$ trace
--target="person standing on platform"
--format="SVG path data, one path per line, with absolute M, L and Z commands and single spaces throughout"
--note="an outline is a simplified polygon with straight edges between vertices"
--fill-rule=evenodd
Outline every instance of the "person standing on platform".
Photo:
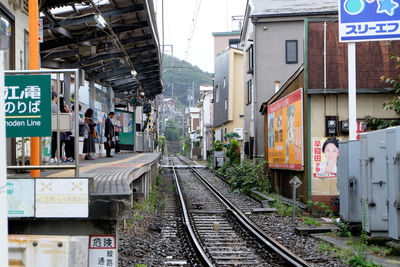
M 56 156 L 55 158 L 57 146 L 57 133 L 56 131 L 52 131 L 51 142 L 51 154 L 50 163 L 56 163 L 57 161 Z M 52 90 L 51 108 L 52 115 L 57 113 L 57 93 L 53 91 Z
M 111 148 L 113 148 L 114 130 L 114 126 L 112 120 L 115 114 L 114 112 L 110 112 L 105 122 L 105 136 L 107 140 L 104 144 L 106 152 L 106 156 L 109 157 L 113 157 L 111 154 Z
M 94 122 L 94 118 L 93 117 L 94 113 L 93 109 L 89 108 L 88 108 L 85 113 L 84 118 L 85 124 L 86 130 L 85 128 L 84 140 L 83 153 L 85 153 L 85 160 L 91 160 L 95 159 L 91 157 L 91 153 L 96 153 L 95 148 L 94 133 L 96 125 L 100 122 Z
M 67 157 L 67 161 L 72 162 L 74 162 L 75 152 L 75 144 L 74 142 L 76 134 L 75 133 L 75 105 L 73 105 L 72 108 L 72 128 L 69 142 L 68 143 L 68 148 L 69 146 Z M 79 128 L 83 127 L 85 122 L 84 123 L 84 119 L 79 116 Z M 79 114 L 81 111 L 81 106 L 79 103 Z M 79 135 L 77 135 L 78 140 L 79 139 Z

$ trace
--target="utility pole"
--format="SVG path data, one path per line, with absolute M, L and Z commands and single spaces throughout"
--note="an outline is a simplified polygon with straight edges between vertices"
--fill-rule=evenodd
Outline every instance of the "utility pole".
M 29 64 L 29 70 L 39 70 L 39 52 L 38 29 L 38 21 L 39 15 L 38 0 L 29 0 L 29 53 L 30 57 Z M 40 137 L 31 137 L 31 149 L 30 164 L 34 166 L 40 166 Z M 40 170 L 31 170 L 31 177 L 40 177 Z
M 0 177 L 0 266 L 8 266 L 8 216 L 7 193 L 7 181 L 6 158 L 6 137 L 5 116 L 5 112 L 0 112 Z M 4 51 L 0 50 L 0 87 L 2 93 L 4 90 Z M 0 94 L 0 110 L 4 111 L 5 103 L 4 94 Z

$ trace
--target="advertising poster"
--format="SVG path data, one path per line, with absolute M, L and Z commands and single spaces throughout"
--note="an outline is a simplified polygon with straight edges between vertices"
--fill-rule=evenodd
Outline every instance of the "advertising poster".
M 328 138 L 312 138 L 312 162 L 313 178 L 337 178 L 337 160 L 339 156 L 339 150 L 338 145 L 339 139 L 333 137 Z
M 339 0 L 339 38 L 340 42 L 353 42 L 370 41 L 393 40 L 400 40 L 400 30 L 399 26 L 400 22 L 400 11 L 399 13 L 400 4 L 400 0 Z
M 289 95 L 274 103 L 268 106 L 268 159 L 270 168 L 298 170 L 303 170 L 304 165 L 303 160 L 303 96 L 302 89 L 298 89 Z
M 120 144 L 127 145 L 134 145 L 134 127 L 133 129 L 134 121 L 134 113 L 126 111 L 119 110 L 115 110 L 116 115 L 114 119 L 115 127 L 115 132 L 119 132 Z
M 7 195 L 8 213 L 8 217 L 34 217 L 34 179 L 7 179 Z
M 97 128 L 98 138 L 95 139 L 95 142 L 98 143 L 103 143 L 105 139 L 104 137 L 105 121 L 107 117 L 106 113 L 102 112 L 103 111 L 96 110 L 95 113 L 95 121 L 97 121 L 100 123 L 96 126 Z
M 312 195 L 335 196 L 339 194 L 337 187 L 337 163 L 339 155 L 338 143 L 340 140 L 334 137 L 326 138 L 328 137 L 316 137 L 311 140 L 312 144 L 311 145 L 311 157 L 312 179 Z

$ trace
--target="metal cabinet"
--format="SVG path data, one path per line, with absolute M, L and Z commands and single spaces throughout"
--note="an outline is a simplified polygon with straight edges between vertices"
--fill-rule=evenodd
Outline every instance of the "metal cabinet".
M 365 200 L 365 208 L 366 214 L 365 228 L 372 236 L 379 235 L 387 235 L 388 229 L 388 215 L 387 192 L 387 166 L 386 147 L 386 130 L 379 130 L 377 131 L 361 134 L 360 138 L 361 150 L 360 148 L 361 156 L 360 169 L 362 188 L 362 199 Z
M 339 148 L 340 154 L 338 164 L 338 189 L 340 193 L 340 214 L 341 218 L 352 223 L 359 223 L 362 219 L 361 191 L 360 170 L 360 141 L 349 141 L 347 142 L 339 142 Z
M 388 202 L 389 224 L 389 236 L 394 239 L 400 239 L 400 127 L 394 127 L 386 129 L 387 151 L 387 180 L 388 184 L 387 189 Z

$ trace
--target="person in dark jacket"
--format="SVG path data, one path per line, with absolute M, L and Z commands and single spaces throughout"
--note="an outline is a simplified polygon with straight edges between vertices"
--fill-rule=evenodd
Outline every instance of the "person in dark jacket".
M 91 157 L 91 153 L 95 153 L 95 147 L 94 136 L 95 128 L 98 123 L 99 122 L 94 122 L 93 113 L 94 115 L 93 109 L 89 108 L 88 108 L 84 115 L 85 119 L 84 119 L 86 130 L 85 128 L 84 140 L 83 153 L 85 153 L 85 160 L 91 160 L 95 159 Z
M 110 112 L 108 115 L 108 117 L 105 122 L 105 130 L 104 134 L 106 138 L 107 141 L 104 144 L 106 151 L 106 156 L 108 157 L 112 157 L 111 152 L 112 145 L 114 137 L 114 126 L 112 120 L 115 114 L 114 112 Z

